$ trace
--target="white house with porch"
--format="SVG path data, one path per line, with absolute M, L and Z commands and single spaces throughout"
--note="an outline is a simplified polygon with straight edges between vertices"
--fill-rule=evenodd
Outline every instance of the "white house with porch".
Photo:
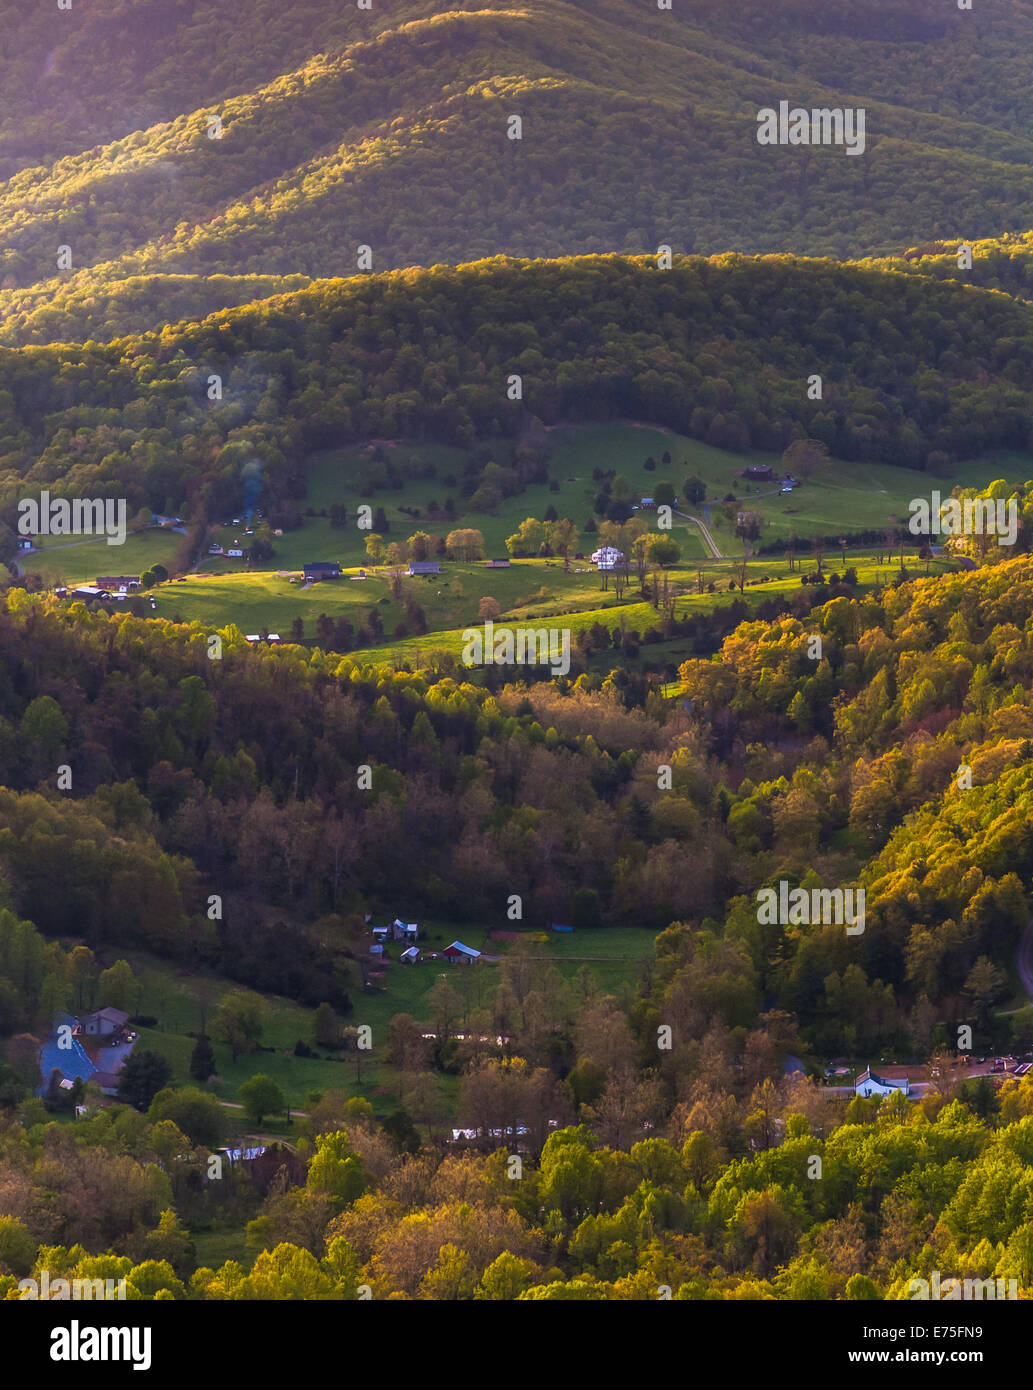
M 889 1079 L 881 1077 L 872 1071 L 869 1065 L 855 1080 L 854 1087 L 856 1096 L 865 1097 L 891 1095 L 899 1091 L 905 1096 L 910 1096 L 910 1082 L 906 1077 L 901 1079 Z

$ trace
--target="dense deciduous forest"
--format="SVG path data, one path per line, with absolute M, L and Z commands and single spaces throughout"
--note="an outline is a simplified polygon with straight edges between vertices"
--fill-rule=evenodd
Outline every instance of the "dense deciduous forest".
M 127 1298 L 348 1301 L 360 1297 L 431 1300 L 691 1300 L 910 1299 L 915 1279 L 940 1280 L 947 1299 L 951 1280 L 1001 1280 L 1026 1294 L 1033 1283 L 1033 1226 L 1028 1219 L 1033 1151 L 1033 1081 L 1008 1081 L 996 1096 L 989 1088 L 910 1104 L 856 1100 L 847 1107 L 831 1105 L 807 1083 L 758 1082 L 750 1091 L 720 1057 L 710 1077 L 685 1095 L 665 1135 L 629 1142 L 616 1126 L 615 1143 L 601 1143 L 585 1125 L 554 1131 L 515 1183 L 503 1155 L 401 1153 L 363 1103 L 328 1094 L 305 1125 L 304 1160 L 267 1155 L 248 1172 L 204 1182 L 206 1112 L 195 1096 L 174 1107 L 160 1094 L 148 1114 L 111 1109 L 71 1131 L 54 1124 L 8 1125 L 0 1135 L 7 1215 L 0 1217 L 0 1290 L 16 1298 L 19 1277 L 126 1279 Z M 200 1265 L 186 1222 L 216 1214 L 246 1222 L 255 1264 Z M 485 1097 L 535 1081 L 489 1063 L 475 1080 Z M 486 1103 L 489 1115 L 511 1113 L 504 1100 Z M 604 1096 L 597 1110 L 610 1115 L 618 1108 Z M 823 1181 L 812 1180 L 816 1157 L 823 1165 Z
M 911 247 L 901 256 L 872 259 L 861 263 L 880 269 L 927 275 L 998 291 L 1028 301 L 1033 297 L 1033 232 L 1012 232 L 993 237 L 968 240 L 960 236 L 950 240 L 933 240 Z M 962 269 L 961 264 L 966 247 L 971 254 L 971 267 Z
M 411 1116 L 380 1124 L 365 1101 L 315 1096 L 296 1154 L 216 1184 L 201 1177 L 220 1122 L 202 1094 L 167 1091 L 62 1131 L 26 1093 L 25 1058 L 12 1048 L 4 1073 L 2 1254 L 10 1288 L 35 1267 L 71 1277 L 126 1277 L 139 1297 L 350 1299 L 364 1283 L 380 1298 L 649 1298 L 664 1284 L 679 1298 L 907 1298 L 912 1277 L 1033 1279 L 1025 1192 L 1031 1084 L 944 1081 L 926 1100 L 829 1102 L 808 1080 L 781 1076 L 788 1049 L 941 1045 L 959 1019 L 977 1019 L 978 1046 L 1009 1041 L 1008 1020 L 994 1015 L 1010 953 L 1027 917 L 1033 843 L 1026 813 L 1033 756 L 1032 564 L 1026 557 L 955 577 L 895 584 L 864 600 L 834 599 L 800 615 L 740 624 L 713 656 L 682 667 L 692 714 L 618 677 L 485 691 L 440 673 L 374 670 L 314 651 L 255 652 L 229 631 L 222 661 L 208 661 L 201 631 L 87 613 L 9 590 L 2 622 L 0 858 L 8 885 L 0 929 L 1 1027 L 14 1034 L 75 999 L 92 963 L 38 935 L 81 933 L 114 954 L 142 945 L 185 961 L 212 960 L 261 986 L 263 963 L 302 998 L 314 988 L 298 959 L 347 987 L 360 911 L 388 900 L 398 844 L 404 844 L 411 901 L 496 913 L 515 882 L 538 914 L 640 924 L 653 961 L 624 1007 L 584 979 L 571 988 L 532 948 L 507 956 L 491 1022 L 508 1040 L 455 1047 L 446 1016 L 426 1042 L 410 1018 L 396 1016 L 387 1042 L 422 1124 L 420 1077 L 444 1065 L 461 1071 L 460 1120 L 485 1134 L 526 1125 L 527 1169 L 514 1185 L 504 1155 L 420 1153 Z M 763 882 L 838 883 L 852 875 L 869 890 L 867 931 L 854 940 L 835 927 L 759 927 L 754 892 Z M 247 1225 L 256 1264 L 199 1268 L 186 1224 L 214 1217 Z M 225 924 L 205 921 L 201 898 L 215 884 L 228 896 Z M 51 769 L 70 759 L 76 793 L 53 792 Z M 358 762 L 373 764 L 372 791 L 356 791 Z M 822 661 L 807 658 L 809 632 L 823 637 Z M 805 1177 L 814 1153 L 826 1164 L 822 1183 Z M 673 1030 L 672 1049 L 656 1051 L 659 1024 Z M 673 769 L 671 790 L 657 791 L 660 764 Z M 971 789 L 956 788 L 959 763 L 971 768 Z M 261 901 L 278 930 L 264 937 Z
M 20 1279 L 124 1280 L 131 1300 L 891 1300 L 914 1298 L 913 1280 L 993 1281 L 1033 1298 L 1033 1078 L 969 1076 L 970 1054 L 1033 1049 L 1016 949 L 1030 923 L 1033 874 L 1033 486 L 1014 471 L 1033 444 L 1031 0 L 996 3 L 719 0 L 397 0 L 372 6 L 253 0 L 246 16 L 214 0 L 76 0 L 73 12 L 0 0 L 0 1300 L 18 1300 Z M 637 561 L 639 631 L 619 604 L 633 567 L 575 634 L 569 671 L 462 667 L 447 649 L 377 663 L 388 595 L 279 636 L 157 618 L 145 597 L 89 606 L 17 568 L 18 501 L 43 493 L 124 500 L 134 530 L 159 513 L 183 535 L 161 553 L 174 575 L 197 566 L 212 522 L 264 510 L 225 554 L 257 567 L 308 512 L 340 533 L 357 498 L 373 501 L 369 564 L 511 555 L 545 564 L 615 543 Z M 952 536 L 932 578 L 907 573 L 902 536 L 848 525 L 827 495 L 847 469 L 875 490 L 873 464 L 924 470 L 935 486 L 1017 504 L 1013 537 Z M 764 514 L 740 509 L 766 481 L 784 513 L 766 553 L 788 552 L 792 584 L 747 603 L 749 556 L 722 556 L 703 522 L 681 513 L 722 573 L 680 611 L 669 579 L 681 542 L 651 529 L 658 504 L 721 505 L 726 537 L 760 542 Z M 619 422 L 662 427 L 725 452 L 721 503 L 687 461 L 677 484 L 648 457 L 640 480 L 592 458 L 581 479 L 551 473 L 550 426 Z M 866 111 L 867 151 L 759 145 L 756 112 L 779 101 Z M 842 531 L 843 575 L 796 569 L 796 520 L 772 468 L 733 473 L 726 456 L 754 450 L 815 481 L 802 520 Z M 96 1033 L 129 1049 L 111 1087 L 102 1066 L 64 1082 L 51 1049 L 87 1009 Z M 504 499 L 586 483 L 576 517 L 545 501 L 490 549 L 456 502 L 495 524 Z M 769 917 L 757 903 L 774 889 L 829 894 L 864 894 L 861 918 Z M 921 1059 L 929 1079 L 911 1094 L 852 1095 L 856 1058 Z M 370 923 L 391 920 L 427 954 L 385 978 Z M 380 493 L 436 480 L 426 531 L 410 497 L 393 534 Z M 398 572 L 399 638 L 427 634 L 427 614 Z M 329 499 L 306 498 L 313 457 L 348 459 Z M 879 544 L 875 580 L 847 564 L 849 538 Z M 280 1089 L 300 1063 L 334 1084 Z M 545 584 L 515 602 L 560 617 Z M 474 930 L 492 954 L 461 945 L 430 947 Z M 463 450 L 439 473 L 431 444 Z M 506 618 L 480 586 L 479 617 Z

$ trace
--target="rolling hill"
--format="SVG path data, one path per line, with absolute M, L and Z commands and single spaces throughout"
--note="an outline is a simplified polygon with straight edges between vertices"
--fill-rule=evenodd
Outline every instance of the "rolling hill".
M 526 447 L 494 473 L 495 460 L 470 456 L 467 475 L 485 511 L 532 480 L 542 461 L 533 440 L 544 421 L 633 419 L 656 422 L 722 449 L 781 451 L 795 437 L 809 433 L 840 459 L 933 468 L 998 449 L 1023 450 L 1030 440 L 1033 307 L 1000 295 L 944 282 L 817 261 L 732 257 L 679 259 L 665 272 L 649 258 L 587 257 L 545 262 L 506 260 L 322 282 L 297 292 L 155 334 L 78 347 L 0 349 L 0 519 L 13 524 L 16 499 L 27 484 L 127 497 L 131 509 L 193 510 L 193 520 L 241 505 L 245 469 L 260 468 L 266 496 L 276 508 L 304 497 L 305 458 L 313 450 L 378 439 L 434 440 L 471 449 L 479 439 L 507 437 Z M 405 480 L 384 474 L 347 480 L 366 496 Z M 823 399 L 808 399 L 807 381 L 814 372 L 824 377 Z M 207 385 L 213 372 L 224 385 L 222 400 L 209 400 Z M 522 378 L 523 400 L 509 397 L 513 374 Z
M 960 233 L 986 237 L 1033 226 L 1031 98 L 1022 56 L 1033 37 L 1033 5 L 1023 1 L 961 13 L 933 0 L 888 3 L 860 14 L 844 1 L 728 7 L 702 0 L 662 13 L 635 0 L 424 1 L 328 14 L 320 3 L 252 5 L 246 27 L 212 0 L 130 0 L 104 9 L 85 0 L 72 12 L 51 16 L 0 3 L 6 41 L 0 65 L 0 342 L 106 339 L 297 287 L 283 277 L 337 277 L 355 273 L 359 245 L 371 247 L 374 270 L 468 261 L 500 253 L 531 258 L 607 252 L 766 252 L 849 256 L 894 254 L 921 240 Z M 864 106 L 869 140 L 864 158 L 846 158 L 842 149 L 761 148 L 756 142 L 756 111 L 783 99 L 808 106 Z M 522 140 L 506 138 L 511 114 L 523 119 Z M 70 247 L 71 269 L 57 271 L 58 247 Z M 222 121 L 221 139 L 207 135 L 214 115 Z

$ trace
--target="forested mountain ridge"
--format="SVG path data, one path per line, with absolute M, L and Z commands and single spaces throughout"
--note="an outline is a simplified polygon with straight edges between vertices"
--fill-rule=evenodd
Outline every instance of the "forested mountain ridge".
M 374 438 L 420 438 L 471 446 L 477 437 L 518 436 L 531 420 L 638 418 L 665 424 L 723 449 L 782 449 L 799 434 L 825 441 L 834 457 L 923 466 L 1001 448 L 1024 449 L 1030 439 L 1033 308 L 997 293 L 826 262 L 730 257 L 680 259 L 662 272 L 651 258 L 589 257 L 550 262 L 494 261 L 319 283 L 290 295 L 139 337 L 77 347 L 1 349 L 0 518 L 12 523 L 16 498 L 27 484 L 128 497 L 131 510 L 230 507 L 239 505 L 243 464 L 257 457 L 272 503 L 302 495 L 303 459 L 311 449 Z M 826 383 L 822 401 L 808 400 L 807 379 L 817 371 Z M 223 378 L 223 400 L 207 399 L 209 374 Z M 512 373 L 523 376 L 523 401 L 508 399 Z
M 858 7 L 845 0 L 785 0 L 777 6 L 750 0 L 731 8 L 719 0 L 688 0 L 667 14 L 629 0 L 561 0 L 547 8 L 535 0 L 516 8 L 504 0 L 445 3 L 441 0 L 396 0 L 389 6 L 328 8 L 322 0 L 252 1 L 245 25 L 236 12 L 209 0 L 80 0 L 73 12 L 57 15 L 4 0 L 0 5 L 5 40 L 0 55 L 3 124 L 0 137 L 4 176 L 29 163 L 42 165 L 268 83 L 315 55 L 332 55 L 418 22 L 470 16 L 490 22 L 507 15 L 533 19 L 541 32 L 541 53 L 557 51 L 549 15 L 566 39 L 565 21 L 578 22 L 584 43 L 591 45 L 594 27 L 654 43 L 653 57 L 687 51 L 698 63 L 709 57 L 776 76 L 780 66 L 824 84 L 842 81 L 857 93 L 869 84 L 872 98 L 895 104 L 905 91 L 914 110 L 955 116 L 962 100 L 969 118 L 994 130 L 1023 134 L 1030 128 L 1030 100 L 1022 42 L 1031 18 L 1030 0 L 1010 0 L 995 7 L 993 15 L 957 14 L 932 0 L 888 0 L 877 7 Z M 577 70 L 589 50 L 571 45 L 567 57 Z M 611 64 L 623 61 L 620 47 L 609 50 Z
M 85 4 L 75 17 L 10 16 L 15 36 L 0 67 L 0 153 L 9 176 L 0 196 L 0 327 L 7 342 L 103 338 L 167 321 L 160 308 L 162 281 L 113 321 L 102 306 L 124 279 L 170 274 L 195 278 L 191 317 L 214 307 L 211 274 L 327 277 L 352 273 L 360 244 L 372 247 L 375 269 L 467 261 L 499 253 L 537 257 L 589 252 L 651 252 L 664 241 L 680 252 L 886 253 L 963 227 L 973 236 L 1033 226 L 1033 199 L 1026 174 L 1033 155 L 1021 58 L 1033 34 L 1033 9 L 1026 3 L 946 17 L 938 3 L 882 6 L 861 21 L 845 2 L 797 4 L 772 21 L 759 4 L 751 11 L 748 43 L 719 6 L 701 2 L 664 15 L 629 0 L 594 0 L 589 10 L 572 0 L 454 5 L 430 0 L 369 12 L 261 4 L 247 26 L 258 38 L 249 56 L 232 19 L 210 0 L 184 0 L 172 7 L 127 1 L 110 16 Z M 842 149 L 773 149 L 757 146 L 755 113 L 784 98 L 794 104 L 866 107 L 869 148 L 862 159 L 847 159 Z M 134 41 L 116 63 L 120 27 L 132 17 Z M 37 53 L 45 77 L 30 86 L 25 51 Z M 116 70 L 114 101 L 89 74 Z M 71 270 L 55 270 L 60 245 L 72 248 Z M 513 113 L 525 122 L 521 141 L 506 138 Z M 67 296 L 76 307 L 68 318 L 51 306 Z M 222 139 L 207 138 L 212 115 L 223 122 Z M 226 303 L 242 294 L 225 284 Z
M 1033 300 L 1033 231 L 972 239 L 961 236 L 922 242 L 898 256 L 866 258 L 857 263 L 877 269 L 928 275 L 940 280 L 953 279 L 960 283 L 999 291 L 1028 301 Z M 962 265 L 966 250 L 971 253 L 971 266 Z

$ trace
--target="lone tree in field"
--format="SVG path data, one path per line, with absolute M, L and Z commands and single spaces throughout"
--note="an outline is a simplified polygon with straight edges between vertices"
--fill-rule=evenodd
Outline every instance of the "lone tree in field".
M 193 1050 L 189 1068 L 191 1077 L 196 1080 L 204 1082 L 215 1073 L 216 1067 L 214 1052 L 208 1037 L 203 1034 L 198 1040 Z
M 458 528 L 449 532 L 446 538 L 447 558 L 460 561 L 472 561 L 484 558 L 484 537 L 480 530 L 472 528 Z
M 285 1100 L 279 1085 L 271 1078 L 264 1074 L 257 1074 L 240 1086 L 238 1094 L 248 1116 L 255 1124 L 261 1124 L 266 1115 L 285 1109 Z
M 698 505 L 704 501 L 706 496 L 706 485 L 694 475 L 684 480 L 683 491 L 685 500 L 694 505 Z
M 430 535 L 424 531 L 418 529 L 409 539 L 408 543 L 412 559 L 419 561 L 425 561 L 429 558 L 430 548 Z
M 748 567 L 751 550 L 748 540 L 744 546 L 744 551 L 742 556 L 737 559 L 734 565 L 735 578 L 741 594 L 743 594 L 748 575 Z
M 658 535 L 651 538 L 647 544 L 646 551 L 647 563 L 665 568 L 678 563 L 681 553 L 680 547 L 673 537 Z
M 110 1006 L 133 1013 L 138 995 L 139 986 L 131 967 L 124 959 L 120 959 L 111 967 L 100 974 L 98 996 L 101 1007 Z
M 316 1045 L 325 1048 L 333 1048 L 338 1045 L 340 1037 L 340 1022 L 334 1010 L 329 1004 L 324 1002 L 317 1007 L 314 1017 L 314 1036 Z
M 800 439 L 793 442 L 783 453 L 781 462 L 786 473 L 806 478 L 827 465 L 829 458 L 828 447 L 821 441 L 810 439 Z
M 230 1046 L 232 1057 L 235 1062 L 241 1053 L 254 1051 L 263 1033 L 265 1007 L 261 997 L 246 989 L 226 994 L 219 1005 L 215 1023 L 217 1035 Z
M 571 550 L 576 550 L 578 542 L 578 530 L 572 521 L 565 517 L 548 523 L 545 527 L 546 539 L 552 551 L 566 559 Z

